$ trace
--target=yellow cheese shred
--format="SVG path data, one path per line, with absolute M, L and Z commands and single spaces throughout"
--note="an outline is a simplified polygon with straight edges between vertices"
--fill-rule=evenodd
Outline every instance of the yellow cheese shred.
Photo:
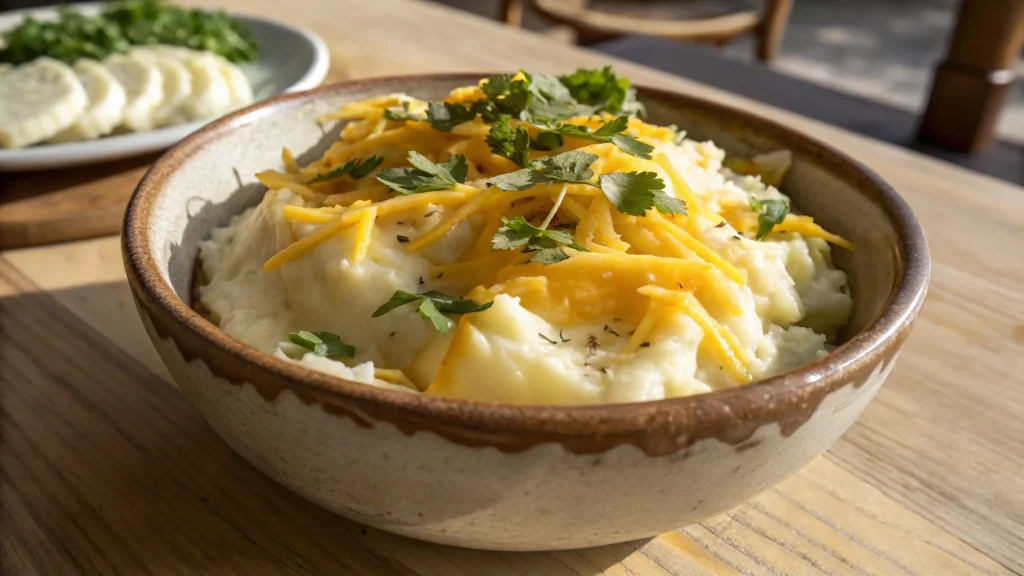
M 724 367 L 737 382 L 746 383 L 751 381 L 752 377 L 747 367 L 748 361 L 746 353 L 735 336 L 711 317 L 695 297 L 689 291 L 668 290 L 654 285 L 639 288 L 638 292 L 680 308 L 705 332 L 700 345 L 707 346 L 718 358 Z
M 372 205 L 362 210 L 362 216 L 356 226 L 356 238 L 353 244 L 352 256 L 351 260 L 353 264 L 357 264 L 366 256 L 371 240 L 373 227 L 377 216 L 378 207 Z
M 660 153 L 655 156 L 654 161 L 668 175 L 673 187 L 676 197 L 682 200 L 686 203 L 688 212 L 697 214 L 709 220 L 715 225 L 722 220 L 718 215 L 706 209 L 698 199 L 684 179 L 680 176 L 664 153 Z M 691 228 L 691 232 L 695 231 Z
M 746 279 L 742 272 L 703 243 L 678 226 L 665 220 L 665 218 L 655 210 L 650 210 L 647 216 L 660 229 L 670 234 L 684 246 L 703 260 L 708 262 L 717 268 L 733 281 L 741 285 L 746 284 Z
M 486 204 L 495 193 L 493 188 L 485 190 L 471 199 L 455 211 L 452 216 L 444 220 L 428 232 L 407 245 L 409 251 L 415 252 L 442 238 L 454 227 L 468 218 Z
M 647 337 L 663 314 L 663 305 L 659 302 L 652 299 L 648 303 L 647 311 L 622 351 L 625 354 L 630 354 L 638 351 L 641 345 L 646 341 Z
M 294 174 L 299 172 L 299 167 L 291 151 L 286 147 L 282 147 L 282 161 L 288 173 Z
M 798 233 L 806 237 L 812 237 L 821 238 L 852 252 L 855 250 L 855 246 L 847 240 L 837 235 L 828 232 L 819 225 L 815 223 L 812 217 L 789 214 L 782 222 L 774 227 L 773 231 Z

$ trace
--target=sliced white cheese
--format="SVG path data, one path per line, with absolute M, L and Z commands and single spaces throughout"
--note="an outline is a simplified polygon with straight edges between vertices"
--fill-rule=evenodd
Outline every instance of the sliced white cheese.
M 137 131 L 151 129 L 154 125 L 154 112 L 163 100 L 163 79 L 160 70 L 153 64 L 131 54 L 110 56 L 104 63 L 123 87 L 126 95 L 126 101 L 123 112 L 122 126 L 127 129 Z
M 192 93 L 192 74 L 181 60 L 164 52 L 147 48 L 133 50 L 132 54 L 156 67 L 162 75 L 163 100 L 153 111 L 153 125 L 158 126 L 166 126 L 185 122 L 190 119 L 183 114 L 183 106 L 188 100 Z
M 75 63 L 74 69 L 87 94 L 88 104 L 86 108 L 73 124 L 56 135 L 51 141 L 55 143 L 94 139 L 109 133 L 121 122 L 126 99 L 125 91 L 119 82 L 105 66 L 95 60 L 83 59 Z
M 72 68 L 56 60 L 48 58 L 39 58 L 30 63 L 16 68 L 0 76 L 0 147 L 16 148 L 30 145 L 50 138 L 74 123 L 89 103 L 85 89 Z

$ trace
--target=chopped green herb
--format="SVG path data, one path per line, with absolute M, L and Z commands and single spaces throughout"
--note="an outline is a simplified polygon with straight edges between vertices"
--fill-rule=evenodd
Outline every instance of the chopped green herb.
M 532 149 L 543 151 L 555 150 L 563 145 L 563 139 L 561 135 L 551 132 L 540 132 L 536 139 L 532 140 L 530 144 Z
M 328 332 L 320 332 L 298 331 L 300 332 L 288 334 L 289 341 L 309 350 L 314 354 L 318 356 L 331 357 L 338 356 L 350 358 L 354 358 L 355 350 L 354 346 L 344 343 L 338 335 Z
M 626 134 L 622 133 L 628 126 L 628 116 L 621 116 L 609 121 L 593 132 L 589 127 L 574 124 L 562 123 L 547 118 L 530 116 L 522 121 L 541 131 L 541 134 L 550 133 L 565 136 L 589 139 L 600 142 L 611 142 L 623 151 L 629 154 L 649 160 L 654 147 L 647 144 Z
M 444 132 L 449 132 L 455 127 L 463 123 L 473 120 L 477 114 L 470 106 L 462 104 L 454 104 L 442 102 L 428 102 L 425 117 L 415 116 L 409 113 L 410 103 L 402 102 L 401 110 L 396 107 L 384 110 L 384 118 L 397 121 L 424 121 L 430 123 L 434 129 Z
M 600 70 L 592 69 L 578 69 L 575 73 L 559 77 L 560 82 L 567 87 L 571 95 L 579 104 L 593 107 L 596 112 L 607 112 L 613 114 L 624 114 L 641 117 L 646 114 L 643 105 L 636 100 L 635 89 L 631 88 L 629 80 L 625 78 L 619 78 L 612 72 L 610 65 Z
M 67 7 L 58 8 L 58 18 L 53 21 L 41 21 L 26 17 L 17 27 L 1 35 L 0 61 L 18 65 L 42 56 L 48 56 L 71 64 L 81 58 L 103 59 L 112 54 L 126 51 L 134 45 L 166 44 L 186 47 L 196 50 L 214 52 L 234 62 L 254 61 L 257 57 L 257 47 L 249 30 L 240 22 L 221 11 L 211 12 L 177 6 L 158 0 L 127 0 L 106 4 L 98 15 L 88 16 Z
M 358 179 L 367 175 L 380 165 L 383 161 L 383 157 L 371 156 L 361 162 L 357 159 L 350 160 L 343 165 L 335 168 L 329 171 L 318 175 L 307 181 L 307 184 L 313 184 L 327 181 L 347 175 L 351 176 L 354 179 Z
M 622 213 L 637 216 L 644 216 L 648 209 L 655 208 L 661 213 L 670 214 L 677 213 L 686 214 L 685 202 L 668 196 L 664 192 L 664 182 L 653 172 L 630 173 L 614 173 L 602 175 L 599 179 L 600 187 L 608 200 Z
M 448 333 L 454 325 L 453 321 L 442 313 L 452 313 L 461 314 L 484 311 L 491 306 L 490 302 L 480 305 L 471 300 L 453 297 L 434 291 L 419 294 L 398 290 L 392 296 L 390 300 L 373 312 L 372 317 L 379 317 L 403 305 L 419 302 L 416 313 L 424 319 L 430 321 L 436 330 L 443 334 Z
M 387 186 L 403 194 L 411 194 L 450 189 L 465 182 L 468 171 L 468 167 L 465 157 L 460 155 L 454 156 L 446 162 L 434 163 L 421 154 L 415 151 L 410 151 L 408 157 L 409 161 L 415 168 L 392 168 L 380 171 L 377 175 L 377 179 Z
M 496 176 L 488 180 L 488 184 L 498 186 L 501 190 L 510 191 L 518 191 L 527 189 L 539 184 L 555 182 L 580 183 L 588 183 L 594 176 L 590 166 L 599 158 L 595 155 L 576 150 L 552 156 L 538 159 L 532 162 L 529 168 Z
M 534 226 L 521 216 L 516 216 L 512 218 L 502 217 L 501 221 L 503 226 L 497 230 L 492 240 L 492 247 L 497 250 L 511 250 L 523 247 L 528 251 L 537 251 L 567 246 L 579 251 L 588 251 L 575 242 L 572 235 L 568 231 L 562 230 L 548 230 Z
M 508 122 L 505 118 L 501 118 L 492 125 L 485 141 L 490 147 L 492 152 L 508 159 L 521 167 L 526 167 L 529 163 L 529 152 L 531 144 L 528 132 L 524 127 L 518 126 L 514 129 L 509 126 Z
M 538 337 L 539 336 L 546 341 L 554 345 L 558 345 L 558 342 L 554 340 L 549 338 L 542 333 L 538 333 Z
M 763 240 L 772 230 L 775 226 L 783 221 L 790 212 L 790 205 L 786 200 L 778 199 L 773 199 L 759 200 L 755 197 L 751 195 L 749 198 L 749 205 L 752 211 L 758 214 L 758 230 L 755 240 Z

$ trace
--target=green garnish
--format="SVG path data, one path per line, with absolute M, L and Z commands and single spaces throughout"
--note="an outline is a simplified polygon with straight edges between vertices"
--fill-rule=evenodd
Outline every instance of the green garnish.
M 541 135 L 552 133 L 559 135 L 589 139 L 599 142 L 611 142 L 624 152 L 645 159 L 650 159 L 654 147 L 623 133 L 628 125 L 628 116 L 621 116 L 609 121 L 596 130 L 591 131 L 590 127 L 557 122 L 543 118 L 527 118 L 522 121 L 542 131 Z
M 597 184 L 591 182 L 595 173 L 589 167 L 599 158 L 595 155 L 575 150 L 569 152 L 532 161 L 529 168 L 496 176 L 488 180 L 488 184 L 505 191 L 523 191 L 536 185 L 557 182 L 589 184 L 600 188 L 608 200 L 622 213 L 637 216 L 644 216 L 647 210 L 653 208 L 664 214 L 686 214 L 686 206 L 683 201 L 669 196 L 664 192 L 665 184 L 654 172 L 617 172 L 599 176 Z
M 440 102 L 428 102 L 425 117 L 419 117 L 408 114 L 409 102 L 403 102 L 401 110 L 394 108 L 384 110 L 384 117 L 389 120 L 408 121 L 424 121 L 430 123 L 434 129 L 444 132 L 449 132 L 455 127 L 463 123 L 473 120 L 477 114 L 470 106 Z
M 320 332 L 298 331 L 300 332 L 288 334 L 289 341 L 297 345 L 307 349 L 317 356 L 331 357 L 338 356 L 349 358 L 353 358 L 355 353 L 355 347 L 343 342 L 338 335 L 328 332 Z
M 460 155 L 454 156 L 446 162 L 434 163 L 420 153 L 411 150 L 408 155 L 408 160 L 415 168 L 392 168 L 380 171 L 376 176 L 378 180 L 390 188 L 403 194 L 412 194 L 450 189 L 465 182 L 468 171 L 468 167 L 465 157 Z
M 360 162 L 358 159 L 350 160 L 343 165 L 335 168 L 329 171 L 318 175 L 308 181 L 307 184 L 313 184 L 327 181 L 347 175 L 351 176 L 355 180 L 366 176 L 383 162 L 383 157 L 372 156 Z
M 234 62 L 254 61 L 257 57 L 257 47 L 248 28 L 222 11 L 210 12 L 171 5 L 159 0 L 127 0 L 107 4 L 97 16 L 86 16 L 67 7 L 58 8 L 58 20 L 43 22 L 26 17 L 20 25 L 3 35 L 5 48 L 0 51 L 0 61 L 18 65 L 46 55 L 70 64 L 81 58 L 103 59 L 112 54 L 126 51 L 134 45 L 168 44 L 217 53 Z
M 787 201 L 780 199 L 773 199 L 759 200 L 753 196 L 749 196 L 749 205 L 751 210 L 758 214 L 758 230 L 755 240 L 762 240 L 771 232 L 774 227 L 782 222 L 790 212 L 790 206 Z
M 514 129 L 509 126 L 507 119 L 501 117 L 493 124 L 486 138 L 486 142 L 494 153 L 510 160 L 521 167 L 529 166 L 529 152 L 531 144 L 528 132 L 524 127 L 519 126 Z
M 471 300 L 453 297 L 434 291 L 420 294 L 397 290 L 388 301 L 373 312 L 372 317 L 378 317 L 407 304 L 418 302 L 417 313 L 424 319 L 430 321 L 436 330 L 443 334 L 448 333 L 454 325 L 454 322 L 442 313 L 450 313 L 463 314 L 482 311 L 488 309 L 492 304 L 490 302 L 480 305 Z
M 638 172 L 624 173 L 619 172 L 602 175 L 599 179 L 600 187 L 606 198 L 622 213 L 637 216 L 644 216 L 649 209 L 653 208 L 664 214 L 686 214 L 686 204 L 682 201 L 664 194 L 664 182 L 653 172 Z
M 560 342 L 554 340 L 548 337 L 542 333 L 538 333 L 538 337 L 539 336 L 546 341 L 554 345 L 561 343 L 565 343 L 573 341 L 572 339 L 568 339 L 564 337 L 563 332 L 564 329 L 560 329 L 558 334 Z
M 595 155 L 576 150 L 552 156 L 538 159 L 531 163 L 529 168 L 496 176 L 488 180 L 488 185 L 495 185 L 505 191 L 518 191 L 525 190 L 539 184 L 556 182 L 579 183 L 588 183 L 593 178 L 594 174 L 590 167 L 599 157 Z
M 586 252 L 586 248 L 576 243 L 572 235 L 566 230 L 546 230 L 546 223 L 539 227 L 533 226 L 522 215 L 511 218 L 501 217 L 503 226 L 497 230 L 492 239 L 492 247 L 497 250 L 514 250 L 522 247 L 524 252 L 537 252 L 529 261 L 549 264 L 569 258 L 560 247 L 566 246 L 575 250 Z
M 538 333 L 538 337 L 539 336 L 546 341 L 551 344 L 556 345 L 558 344 L 558 342 L 554 340 L 549 338 L 542 333 Z
M 559 77 L 559 81 L 568 89 L 572 97 L 579 103 L 583 105 L 592 106 L 596 112 L 606 112 L 612 114 L 623 114 L 640 117 L 645 117 L 645 110 L 642 104 L 636 100 L 636 90 L 630 87 L 629 79 L 617 77 L 611 70 L 610 65 L 600 70 L 592 69 L 579 69 L 573 74 Z

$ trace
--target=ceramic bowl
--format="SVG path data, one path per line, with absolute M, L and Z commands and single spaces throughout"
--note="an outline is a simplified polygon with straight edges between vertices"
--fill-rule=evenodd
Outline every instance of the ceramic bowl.
M 776 484 L 823 452 L 849 428 L 882 385 L 923 304 L 929 277 L 928 251 L 922 230 L 905 202 L 875 174 L 839 151 L 782 126 L 739 110 L 680 94 L 642 88 L 638 92 L 654 123 L 680 125 L 694 138 L 712 140 L 740 158 L 782 148 L 792 150 L 795 162 L 782 187 L 799 209 L 856 244 L 856 252 L 834 251 L 837 264 L 849 273 L 855 308 L 842 345 L 826 357 L 789 373 L 728 391 L 645 403 L 579 407 L 530 406 L 474 402 L 400 393 L 337 379 L 273 357 L 229 337 L 190 307 L 197 244 L 264 195 L 252 174 L 280 164 L 281 146 L 304 152 L 299 163 L 312 161 L 337 137 L 337 129 L 324 131 L 313 119 L 348 102 L 384 93 L 405 92 L 424 99 L 442 99 L 451 88 L 475 83 L 483 74 L 394 77 L 344 83 L 271 99 L 206 126 L 165 154 L 142 179 L 128 207 L 123 230 L 123 256 L 138 310 L 154 344 L 180 388 L 220 436 L 258 468 L 292 490 L 334 512 L 381 529 L 425 540 L 484 549 L 531 550 L 587 547 L 651 536 L 715 515 Z

